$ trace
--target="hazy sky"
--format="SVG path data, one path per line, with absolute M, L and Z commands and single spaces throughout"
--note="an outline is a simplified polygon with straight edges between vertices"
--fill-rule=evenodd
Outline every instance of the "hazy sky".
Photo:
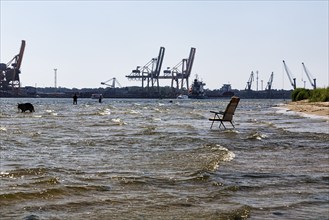
M 188 56 L 191 47 L 197 48 L 190 83 L 196 75 L 206 83 L 206 88 L 214 89 L 219 88 L 225 83 L 231 83 L 234 89 L 244 89 L 252 71 L 259 72 L 258 88 L 265 87 L 271 73 L 274 72 L 273 89 L 292 89 L 288 77 L 284 71 L 282 59 L 286 62 L 291 72 L 297 80 L 297 87 L 305 87 L 302 80 L 306 80 L 306 88 L 312 88 L 303 71 L 301 63 L 303 62 L 316 79 L 319 87 L 324 87 L 329 85 L 328 66 L 328 0 L 321 1 L 162 1 L 25 1 L 1 0 L 1 35 L 0 63 L 8 63 L 19 51 L 22 39 L 27 41 L 22 64 L 20 78 L 23 86 L 54 87 L 54 68 L 57 68 L 57 86 L 71 88 L 92 88 L 105 87 L 100 83 L 116 76 L 122 86 L 141 86 L 141 81 L 129 81 L 125 76 L 138 66 L 142 66 L 157 56 L 162 45 L 166 49 L 161 73 L 167 66 L 172 67 Z M 160 80 L 160 86 L 170 85 L 170 80 Z M 251 88 L 256 89 L 256 78 Z

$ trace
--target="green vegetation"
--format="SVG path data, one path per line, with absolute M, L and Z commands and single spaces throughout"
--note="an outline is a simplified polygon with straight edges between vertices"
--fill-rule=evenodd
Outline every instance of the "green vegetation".
M 302 88 L 298 88 L 293 91 L 292 94 L 292 101 L 296 101 L 308 99 L 311 102 L 324 102 L 329 101 L 329 87 L 325 88 L 320 88 L 313 90 L 306 89 Z

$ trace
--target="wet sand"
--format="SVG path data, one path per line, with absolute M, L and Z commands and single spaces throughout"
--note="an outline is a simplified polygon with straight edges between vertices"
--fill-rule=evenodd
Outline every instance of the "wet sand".
M 307 100 L 303 100 L 301 101 L 290 102 L 286 104 L 285 103 L 285 107 L 292 111 L 315 115 L 321 116 L 325 116 L 329 117 L 329 102 L 310 102 Z

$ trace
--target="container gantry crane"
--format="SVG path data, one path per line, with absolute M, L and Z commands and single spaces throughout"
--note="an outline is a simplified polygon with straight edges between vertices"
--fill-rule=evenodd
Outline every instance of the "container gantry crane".
M 191 47 L 189 55 L 189 58 L 185 59 L 187 58 L 182 59 L 182 61 L 175 66 L 173 68 L 171 72 L 172 72 L 172 79 L 171 86 L 173 87 L 174 82 L 176 82 L 176 89 L 179 90 L 183 90 L 184 84 L 185 84 L 187 89 L 189 88 L 189 77 L 190 77 L 194 61 L 195 54 L 196 52 L 196 48 L 192 47 Z
M 149 88 L 150 84 L 150 82 L 153 89 L 155 85 L 155 83 L 157 83 L 157 87 L 159 92 L 159 77 L 164 57 L 165 52 L 165 48 L 164 47 L 160 47 L 159 53 L 157 58 L 153 58 L 146 64 L 142 67 L 139 66 L 128 75 L 126 77 L 131 80 L 141 80 L 142 82 L 142 88 L 144 88 L 144 80 L 147 80 L 147 88 Z
M 284 68 L 287 74 L 291 84 L 293 87 L 293 89 L 296 89 L 296 78 L 293 77 L 286 64 L 284 60 L 283 59 Z
M 307 76 L 307 78 L 308 78 L 311 85 L 312 85 L 313 89 L 316 89 L 316 78 L 310 76 L 312 75 L 310 73 L 302 61 L 302 64 L 304 71 Z M 313 78 L 313 82 L 312 80 L 311 78 Z

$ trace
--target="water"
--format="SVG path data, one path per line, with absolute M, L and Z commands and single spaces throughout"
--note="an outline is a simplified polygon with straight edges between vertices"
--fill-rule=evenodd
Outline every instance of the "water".
M 0 203 L 1 219 L 247 219 L 328 219 L 329 213 L 329 118 L 305 117 L 277 108 L 284 100 L 241 100 L 235 115 L 236 129 L 220 130 L 216 126 L 210 131 L 210 110 L 221 110 L 225 108 L 229 100 L 172 100 L 104 99 L 103 103 L 89 99 L 78 99 L 78 105 L 72 105 L 72 99 L 2 99 L 0 113 L 0 142 L 1 146 L 0 191 Z M 35 113 L 19 113 L 16 107 L 18 102 L 30 102 L 34 104 Z

